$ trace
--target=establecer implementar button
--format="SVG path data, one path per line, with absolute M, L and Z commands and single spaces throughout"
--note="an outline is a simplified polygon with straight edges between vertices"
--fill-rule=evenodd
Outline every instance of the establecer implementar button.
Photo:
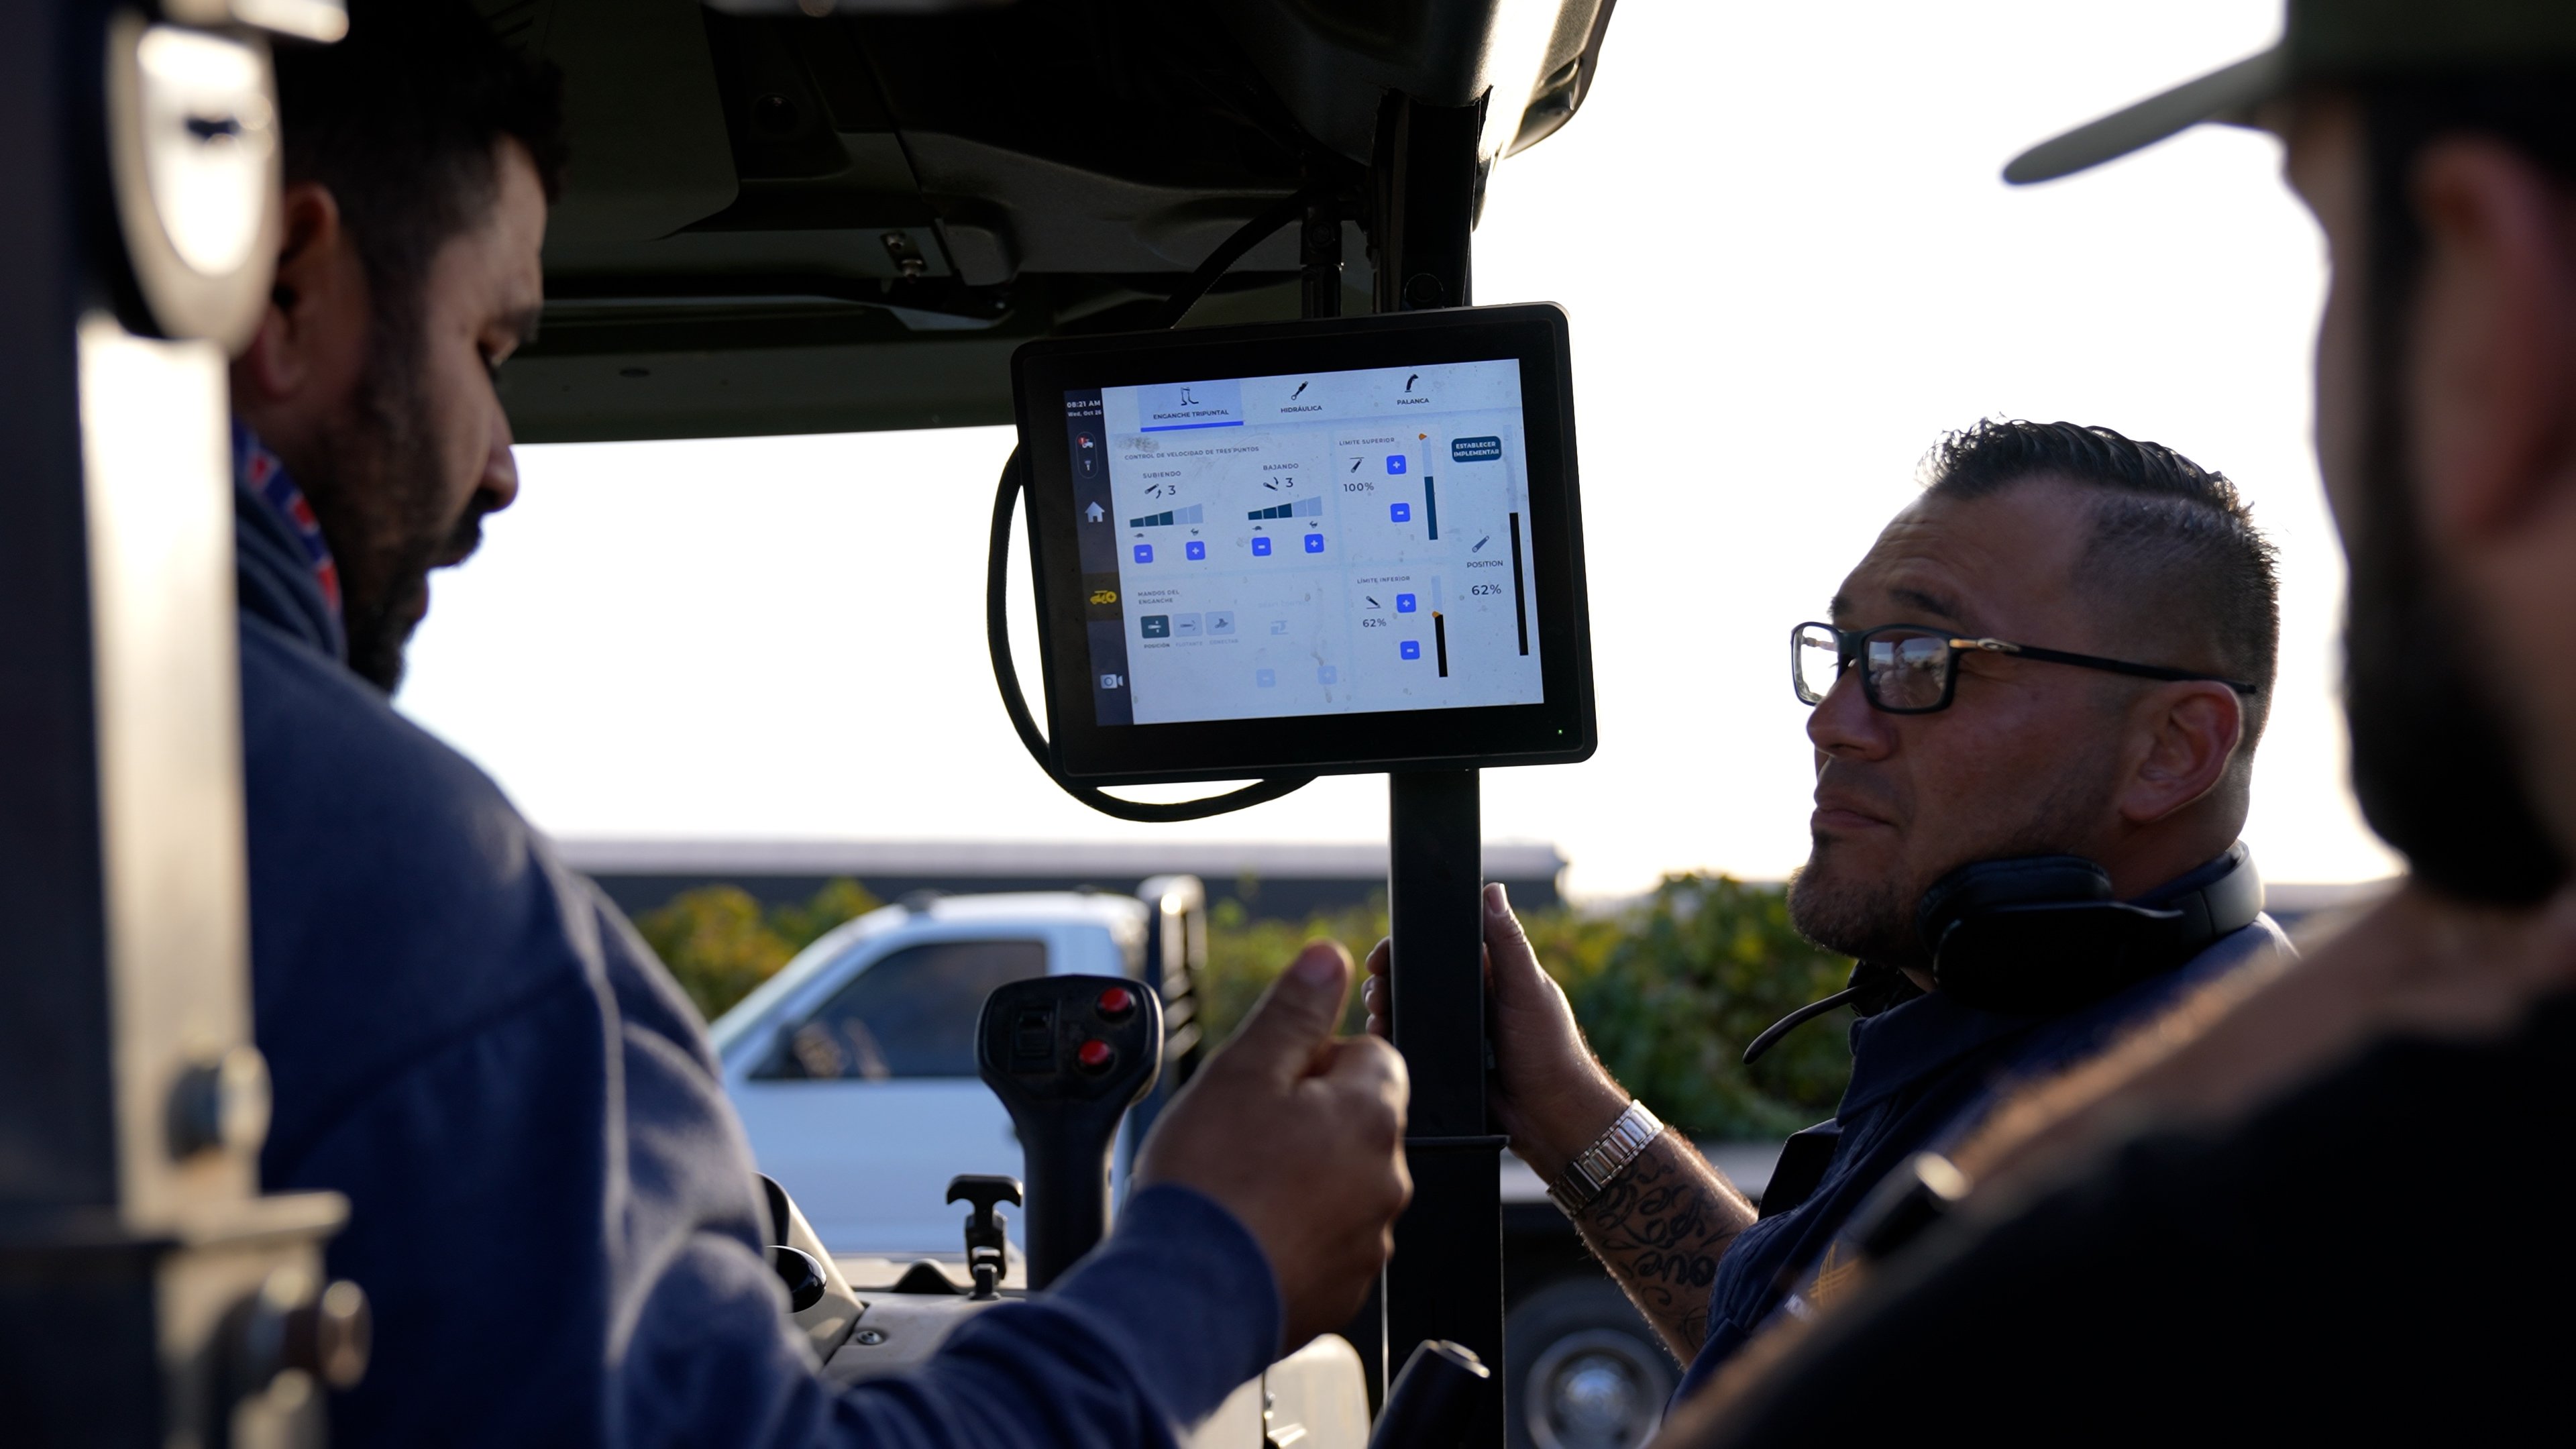
M 1077 1061 L 1085 1071 L 1098 1072 L 1108 1069 L 1115 1057 L 1114 1049 L 1106 1042 L 1098 1039 L 1088 1039 L 1077 1050 Z

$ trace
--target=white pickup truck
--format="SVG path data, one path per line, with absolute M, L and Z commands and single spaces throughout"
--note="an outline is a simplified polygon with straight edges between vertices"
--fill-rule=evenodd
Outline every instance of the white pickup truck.
M 962 1208 L 942 1201 L 955 1173 L 1022 1174 L 1021 1152 L 1005 1109 L 977 1077 L 972 1036 L 984 996 L 1000 983 L 1046 973 L 1126 976 L 1161 992 L 1169 1034 L 1163 1080 L 1130 1117 L 1113 1161 L 1113 1183 L 1121 1191 L 1135 1144 L 1202 1055 L 1193 985 L 1206 958 L 1205 892 L 1193 876 L 1157 876 L 1133 894 L 1062 892 L 951 896 L 882 908 L 824 935 L 712 1027 L 727 1090 L 746 1127 L 759 1167 L 787 1189 L 852 1281 L 863 1285 L 929 1257 L 962 1280 Z M 1530 1170 L 1506 1154 L 1502 1166 L 1506 1245 L 1506 1391 L 1513 1449 L 1632 1449 L 1652 1434 L 1680 1369 L 1584 1249 Z M 1710 1156 L 1746 1190 L 1759 1194 L 1777 1149 L 1710 1145 Z M 1351 1335 L 1367 1352 L 1374 1335 Z

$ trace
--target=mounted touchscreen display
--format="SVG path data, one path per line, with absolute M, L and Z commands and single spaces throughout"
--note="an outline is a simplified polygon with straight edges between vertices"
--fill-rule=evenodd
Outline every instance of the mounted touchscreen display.
M 1060 766 L 1073 778 L 1128 781 L 1576 759 L 1590 752 L 1592 725 L 1563 313 L 1552 307 L 1514 307 L 1032 344 L 1014 361 L 1040 593 L 1050 719 Z

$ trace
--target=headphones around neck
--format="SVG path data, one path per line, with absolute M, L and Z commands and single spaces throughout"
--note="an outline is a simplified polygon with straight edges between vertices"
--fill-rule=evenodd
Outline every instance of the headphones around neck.
M 1979 862 L 1957 869 L 1926 890 L 1915 917 L 1937 987 L 1963 1004 L 2010 1014 L 2049 1014 L 2075 1009 L 2180 965 L 2220 938 L 2253 923 L 2264 905 L 2264 887 L 2241 841 L 2219 860 L 2215 878 L 2151 905 L 2116 900 L 2107 871 L 2090 860 L 2068 854 Z
M 2150 905 L 2117 900 L 2105 868 L 2078 855 L 2032 856 L 1974 863 L 1952 871 L 1927 890 L 1917 907 L 1917 931 L 1932 959 L 1931 973 L 1938 988 L 1962 1004 L 2013 1015 L 2051 1015 L 2073 1010 L 2184 963 L 2222 937 L 2252 924 L 2264 908 L 2264 887 L 2246 846 L 2241 842 L 2195 876 L 2216 871 L 2208 880 Z M 1848 1004 L 1866 1013 L 1918 993 L 1891 968 L 1856 962 L 1852 987 L 1794 1011 L 1753 1039 L 1742 1058 L 1748 1066 L 1799 1024 Z

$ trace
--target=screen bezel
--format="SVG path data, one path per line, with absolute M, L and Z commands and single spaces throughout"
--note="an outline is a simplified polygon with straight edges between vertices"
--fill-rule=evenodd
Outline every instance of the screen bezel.
M 1037 591 L 1041 666 L 1055 765 L 1066 778 L 1097 785 L 1234 779 L 1292 773 L 1339 773 L 1576 762 L 1593 754 L 1596 738 L 1567 319 L 1553 303 L 1037 341 L 1015 352 L 1012 369 L 1022 463 L 1028 471 L 1029 543 Z M 1519 363 L 1531 517 L 1529 529 L 1543 702 L 1529 704 L 1102 726 L 1095 719 L 1090 687 L 1087 601 L 1079 559 L 1063 396 L 1072 390 L 1186 381 L 1498 360 Z

